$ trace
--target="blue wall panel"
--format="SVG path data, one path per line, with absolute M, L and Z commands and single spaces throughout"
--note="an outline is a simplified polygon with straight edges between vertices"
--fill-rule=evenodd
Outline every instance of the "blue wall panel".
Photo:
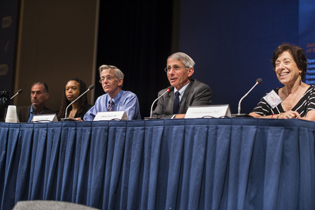
M 0 0 L 0 19 L 1 23 L 0 28 L 0 91 L 5 90 L 11 92 L 12 86 L 14 69 L 15 49 L 16 34 L 18 13 L 18 0 Z
M 272 89 L 277 87 L 281 87 L 275 75 L 270 61 L 273 53 L 277 46 L 283 43 L 299 44 L 299 0 L 279 0 L 251 1 L 247 0 L 241 1 L 230 0 L 220 1 L 197 1 L 181 0 L 180 17 L 180 36 L 179 45 L 180 50 L 190 55 L 196 61 L 194 77 L 208 84 L 213 89 L 213 104 L 230 104 L 232 113 L 236 113 L 239 99 L 254 85 L 257 78 L 263 78 L 263 83 L 255 88 L 242 103 L 242 113 L 249 113 L 256 105 L 261 97 Z

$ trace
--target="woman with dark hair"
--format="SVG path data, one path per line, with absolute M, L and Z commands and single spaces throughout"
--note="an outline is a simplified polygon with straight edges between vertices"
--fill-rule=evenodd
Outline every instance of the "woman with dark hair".
M 306 57 L 303 49 L 297 46 L 288 44 L 282 44 L 275 51 L 272 58 L 272 64 L 276 75 L 280 83 L 284 85 L 283 87 L 274 89 L 263 97 L 258 104 L 250 114 L 251 116 L 259 118 L 268 118 L 283 119 L 296 118 L 310 120 L 315 120 L 315 86 L 306 84 L 302 81 L 306 73 L 307 63 Z
M 59 120 L 66 117 L 65 116 L 66 107 L 80 95 L 87 90 L 86 84 L 81 79 L 75 78 L 71 78 L 73 79 L 69 79 L 65 86 L 64 93 L 63 97 L 62 98 L 60 110 L 58 114 L 58 116 Z M 83 117 L 88 110 L 93 106 L 89 104 L 88 105 L 87 96 L 86 94 L 85 94 L 69 107 L 67 111 L 67 117 L 70 118 L 77 120 L 82 121 Z

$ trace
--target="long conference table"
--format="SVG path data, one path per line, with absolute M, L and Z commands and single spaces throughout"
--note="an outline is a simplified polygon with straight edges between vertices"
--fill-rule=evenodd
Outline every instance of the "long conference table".
M 200 119 L 121 121 L 77 122 L 64 122 L 29 124 L 0 123 L 0 200 L 2 210 L 12 209 L 17 202 L 23 200 L 52 200 L 73 202 L 101 209 L 158 210 L 213 209 L 246 210 L 255 209 L 278 210 L 315 209 L 315 168 L 314 135 L 315 123 L 296 119 L 280 120 L 245 118 L 225 118 L 223 119 Z

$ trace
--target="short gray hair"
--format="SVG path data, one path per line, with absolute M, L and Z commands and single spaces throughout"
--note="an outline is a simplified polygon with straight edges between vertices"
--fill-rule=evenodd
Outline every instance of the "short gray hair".
M 115 66 L 111 65 L 109 65 L 103 64 L 105 65 L 101 65 L 99 68 L 99 73 L 102 74 L 100 73 L 104 70 L 113 70 L 114 72 L 114 74 L 117 80 L 122 79 L 124 79 L 124 75 L 122 71 Z M 119 87 L 122 88 L 123 84 Z
M 102 71 L 106 69 L 113 70 L 114 70 L 114 74 L 117 79 L 124 79 L 124 75 L 122 71 L 115 66 L 111 65 L 101 65 L 99 68 L 99 73 L 101 74 Z
M 186 54 L 182 52 L 176 52 L 169 56 L 167 60 L 170 59 L 175 59 L 181 61 L 184 65 L 186 69 L 189 68 L 190 68 L 194 67 L 195 63 L 193 59 L 189 56 Z

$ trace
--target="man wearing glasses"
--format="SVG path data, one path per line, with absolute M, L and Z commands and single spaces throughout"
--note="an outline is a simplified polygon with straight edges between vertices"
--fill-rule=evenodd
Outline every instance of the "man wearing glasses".
M 167 74 L 167 77 L 170 83 L 171 87 L 168 88 L 172 91 L 165 94 L 159 99 L 156 107 L 153 113 L 153 117 L 160 118 L 184 118 L 187 110 L 189 106 L 195 106 L 210 105 L 212 101 L 212 94 L 211 90 L 209 86 L 192 78 L 194 71 L 194 67 L 195 63 L 191 57 L 186 54 L 181 52 L 177 52 L 169 56 L 167 60 L 167 67 L 164 69 Z M 157 94 L 160 96 L 168 90 L 164 89 Z
M 124 75 L 122 71 L 115 66 L 109 65 L 103 65 L 99 67 L 100 77 L 99 82 L 102 84 L 103 90 L 107 93 L 97 98 L 95 104 L 84 116 L 84 121 L 93 121 L 95 117 L 98 112 L 115 111 L 125 111 L 129 120 L 136 120 L 141 119 L 139 104 L 137 96 L 133 93 L 129 91 L 122 90 Z

